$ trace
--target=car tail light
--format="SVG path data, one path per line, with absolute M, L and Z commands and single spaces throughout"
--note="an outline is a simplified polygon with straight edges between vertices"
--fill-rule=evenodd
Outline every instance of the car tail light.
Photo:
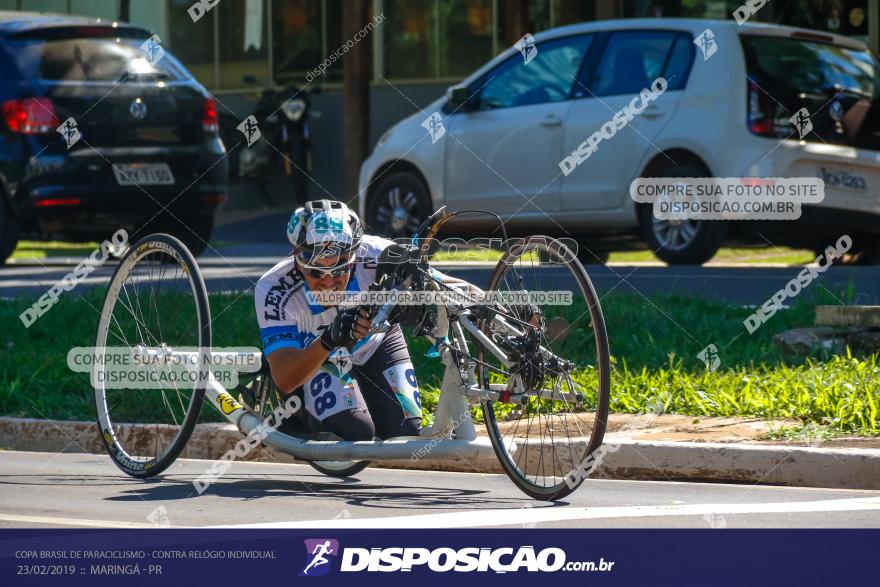
M 217 133 L 219 129 L 218 117 L 215 100 L 210 98 L 206 100 L 203 111 L 203 127 L 206 133 Z
M 12 132 L 31 135 L 53 133 L 60 123 L 54 112 L 53 103 L 47 98 L 29 98 L 18 100 L 11 100 L 4 102 L 2 107 L 3 117 L 8 127 Z
M 34 207 L 48 207 L 71 206 L 76 206 L 82 203 L 80 198 L 50 198 L 38 200 L 34 203 Z
M 201 202 L 205 204 L 212 205 L 219 205 L 224 203 L 227 199 L 226 194 L 206 194 L 201 196 Z
M 750 81 L 748 88 L 748 126 L 751 131 L 760 136 L 777 138 L 775 123 L 773 117 L 775 104 L 771 98 L 754 82 Z

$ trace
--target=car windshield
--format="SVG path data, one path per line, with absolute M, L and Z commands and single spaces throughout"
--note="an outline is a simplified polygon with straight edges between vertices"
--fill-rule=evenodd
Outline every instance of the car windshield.
M 99 36 L 59 38 L 41 38 L 30 35 L 24 37 L 13 37 L 7 42 L 23 72 L 33 78 L 59 82 L 114 82 L 124 79 L 146 78 L 150 79 L 178 81 L 189 77 L 184 67 L 163 50 L 160 59 L 150 59 L 141 46 L 147 39 L 142 38 Z

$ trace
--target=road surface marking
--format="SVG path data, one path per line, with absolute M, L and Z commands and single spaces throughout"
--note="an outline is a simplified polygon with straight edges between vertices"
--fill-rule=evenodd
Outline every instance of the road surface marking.
M 539 505 L 517 509 L 475 510 L 433 514 L 371 518 L 345 518 L 320 520 L 213 526 L 217 528 L 311 528 L 334 529 L 363 528 L 453 528 L 532 524 L 547 522 L 578 520 L 680 516 L 731 515 L 773 513 L 835 512 L 872 510 L 880 510 L 880 497 L 835 500 L 786 502 L 780 503 L 744 503 L 632 506 L 587 508 L 581 507 L 558 507 Z
M 24 525 L 33 524 L 61 525 L 90 527 L 113 528 L 150 528 L 155 526 L 152 524 L 128 522 L 85 519 L 78 519 L 55 517 L 30 516 L 6 514 L 0 514 L 0 522 L 10 522 L 19 523 Z
M 346 518 L 319 520 L 207 526 L 211 528 L 307 528 L 340 529 L 373 528 L 381 529 L 414 528 L 452 528 L 512 525 L 528 525 L 546 522 L 595 519 L 642 518 L 679 516 L 732 515 L 776 513 L 838 512 L 880 510 L 880 497 L 835 500 L 764 503 L 701 504 L 605 507 L 587 508 L 538 505 L 531 507 L 491 510 L 474 510 L 421 515 L 368 518 Z M 152 528 L 153 524 L 118 521 L 0 514 L 0 522 L 12 522 L 23 526 L 37 524 L 102 528 Z

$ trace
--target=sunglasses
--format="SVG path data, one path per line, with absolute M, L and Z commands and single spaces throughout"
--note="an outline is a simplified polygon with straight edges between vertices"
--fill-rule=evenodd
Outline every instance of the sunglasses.
M 322 279 L 328 275 L 331 279 L 336 279 L 351 269 L 355 261 L 355 256 L 353 255 L 341 264 L 330 267 L 309 264 L 303 261 L 301 257 L 297 256 L 298 263 L 300 271 L 314 279 Z
M 347 263 L 334 269 L 329 269 L 302 268 L 303 272 L 310 276 L 312 278 L 317 280 L 322 279 L 326 276 L 328 276 L 332 279 L 336 279 L 346 272 L 350 270 L 352 263 Z

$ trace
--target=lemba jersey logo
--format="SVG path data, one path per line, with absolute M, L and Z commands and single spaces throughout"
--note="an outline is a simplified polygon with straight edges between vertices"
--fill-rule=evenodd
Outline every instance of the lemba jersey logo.
M 339 554 L 339 542 L 334 539 L 305 539 L 305 545 L 307 553 L 306 564 L 299 576 L 322 576 L 327 575 L 331 568 L 333 562 Z

